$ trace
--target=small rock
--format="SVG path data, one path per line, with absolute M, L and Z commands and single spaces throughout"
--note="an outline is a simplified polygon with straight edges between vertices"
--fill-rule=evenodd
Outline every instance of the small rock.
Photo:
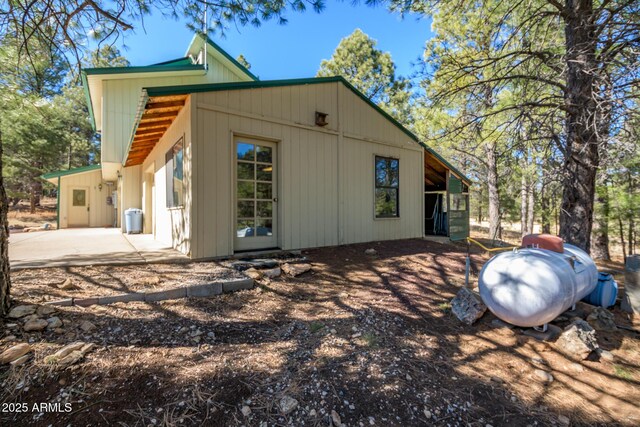
M 29 321 L 25 324 L 23 328 L 25 332 L 37 331 L 41 331 L 45 329 L 48 325 L 48 323 L 46 320 L 38 318 L 39 319 L 34 319 Z
M 279 405 L 280 407 L 281 412 L 285 415 L 289 414 L 290 413 L 295 410 L 298 406 L 298 401 L 295 399 L 289 396 L 284 396 L 280 401 Z
M 75 350 L 77 351 L 73 351 L 58 361 L 58 365 L 62 368 L 64 368 L 72 365 L 76 363 L 81 360 L 84 356 L 84 355 L 81 351 Z
M 274 267 L 276 268 L 261 270 L 262 275 L 263 275 L 268 278 L 272 279 L 278 277 L 282 274 L 282 271 L 280 267 Z
M 597 349 L 598 347 L 595 331 L 588 323 L 583 320 L 579 319 L 567 326 L 556 342 L 556 345 L 564 352 L 571 356 L 573 356 L 583 360 L 587 358 L 591 352 Z
M 86 332 L 90 332 L 94 330 L 96 327 L 94 324 L 88 321 L 85 321 L 81 323 L 79 327 L 81 329 Z
M 13 367 L 17 367 L 22 365 L 28 361 L 29 359 L 30 361 L 31 355 L 29 354 L 27 354 L 9 363 Z
M 74 351 L 77 351 L 83 348 L 86 344 L 83 342 L 75 342 L 64 347 L 52 355 L 48 356 L 44 359 L 45 363 L 54 363 L 58 361 Z
M 432 417 L 432 413 L 428 409 L 424 409 L 423 413 L 426 418 L 429 419 Z
M 341 418 L 339 414 L 334 410 L 332 410 L 331 413 L 331 418 L 334 426 L 337 427 L 341 427 L 342 425 Z
M 251 413 L 251 408 L 249 406 L 245 405 L 240 409 L 243 415 L 243 416 L 248 417 Z
M 58 288 L 62 290 L 72 290 L 79 289 L 79 287 L 73 283 L 73 281 L 69 278 L 62 283 L 63 284 L 58 285 Z
M 310 264 L 284 264 L 282 267 L 282 271 L 283 271 L 287 274 L 294 277 L 298 276 L 308 271 L 312 268 Z
M 59 328 L 63 326 L 63 323 L 59 317 L 54 316 L 46 320 L 48 324 L 47 327 L 49 329 L 55 329 Z
M 40 306 L 38 307 L 36 312 L 38 316 L 45 317 L 50 315 L 56 311 L 56 309 L 52 306 L 48 306 L 44 305 L 46 306 Z
M 606 309 L 601 307 L 597 307 L 588 315 L 587 320 L 592 327 L 596 330 L 609 331 L 614 331 L 618 329 L 615 323 L 614 315 Z
M 20 358 L 30 352 L 32 349 L 30 345 L 26 343 L 21 343 L 16 345 L 9 348 L 0 354 L 0 364 L 5 364 L 10 363 Z
M 566 425 L 566 426 L 570 425 L 570 419 L 567 417 L 563 415 L 559 415 L 558 418 L 558 422 L 562 425 Z
M 364 253 L 367 255 L 376 255 L 377 253 L 377 251 L 376 250 L 372 248 L 369 248 L 364 251 Z
M 334 335 L 337 334 L 337 330 L 335 329 L 330 329 L 330 333 Z
M 19 325 L 15 323 L 8 323 L 4 326 L 8 329 L 12 329 L 17 327 Z
M 598 356 L 600 360 L 608 361 L 609 362 L 613 362 L 614 360 L 614 354 L 609 351 L 599 348 L 595 351 Z
M 584 368 L 581 364 L 577 363 L 571 363 L 573 364 L 569 365 L 569 369 L 570 369 L 575 372 L 584 372 L 585 369 Z
M 315 418 L 317 415 L 317 413 L 315 409 L 311 409 L 309 412 L 309 416 L 313 418 Z
M 253 279 L 258 279 L 262 277 L 262 273 L 261 271 L 254 268 L 250 268 L 246 270 L 245 269 L 244 274 Z
M 408 374 L 406 374 L 406 380 L 408 381 L 412 381 L 412 377 Z
M 554 381 L 554 377 L 549 373 L 543 370 L 539 369 L 535 369 L 534 372 L 534 376 L 538 379 L 544 383 L 551 383 Z
M 487 309 L 486 305 L 470 290 L 468 288 L 462 287 L 451 302 L 451 310 L 456 316 L 460 320 L 468 325 L 472 324 L 484 315 Z
M 16 336 L 14 335 L 10 335 L 3 337 L 0 341 L 0 343 L 4 343 L 12 341 L 16 339 Z
M 21 305 L 17 306 L 10 310 L 9 314 L 7 316 L 8 318 L 15 319 L 21 318 L 25 316 L 35 314 L 37 307 L 34 305 Z

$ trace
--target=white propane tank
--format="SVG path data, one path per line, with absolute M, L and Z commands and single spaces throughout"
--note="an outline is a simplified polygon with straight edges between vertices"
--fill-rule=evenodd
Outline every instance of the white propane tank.
M 548 250 L 528 248 L 501 253 L 489 260 L 484 266 L 479 277 L 480 296 L 491 312 L 503 321 L 522 327 L 530 327 L 541 326 L 551 321 L 593 291 L 597 285 L 598 273 L 595 264 L 586 252 L 570 244 L 564 244 L 564 254 Z

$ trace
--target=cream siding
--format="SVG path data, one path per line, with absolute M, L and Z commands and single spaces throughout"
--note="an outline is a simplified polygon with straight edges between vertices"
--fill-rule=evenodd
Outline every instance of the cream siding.
M 75 187 L 88 187 L 89 219 L 89 227 L 101 227 L 113 225 L 113 220 L 114 210 L 113 206 L 107 204 L 107 197 L 110 196 L 110 188 L 102 179 L 100 170 L 93 171 L 64 176 L 60 178 L 60 187 L 58 190 L 60 194 L 59 206 L 60 228 L 68 228 L 68 211 L 72 195 L 72 189 Z
M 192 186 L 193 181 L 191 163 L 192 156 L 191 131 L 191 104 L 188 98 L 186 103 L 168 130 L 146 159 L 141 167 L 142 171 L 154 170 L 154 179 L 153 212 L 143 211 L 144 215 L 155 215 L 155 238 L 187 254 L 191 251 L 191 238 Z M 181 137 L 184 137 L 184 167 L 185 203 L 183 207 L 167 208 L 166 203 L 166 168 L 165 164 L 166 154 Z M 139 201 L 140 205 L 144 206 L 141 193 Z
M 191 101 L 195 110 L 192 151 L 194 179 L 193 231 L 191 251 L 194 258 L 206 258 L 232 255 L 234 238 L 233 195 L 234 187 L 233 164 L 234 160 L 233 135 L 241 135 L 278 142 L 279 246 L 283 249 L 296 249 L 389 239 L 422 236 L 422 149 L 405 134 L 340 83 L 326 83 L 284 87 L 199 93 L 191 95 Z M 374 154 L 392 156 L 400 159 L 400 219 L 374 220 Z M 323 128 L 315 126 L 315 111 L 327 112 L 329 124 Z
M 105 79 L 102 84 L 102 136 L 101 159 L 102 163 L 111 162 L 123 162 L 130 140 L 132 133 L 141 92 L 144 87 L 156 87 L 243 81 L 247 80 L 246 76 L 240 76 L 216 60 L 209 54 L 208 73 L 203 71 L 198 75 L 182 76 L 178 75 L 162 77 L 153 77 L 148 75 L 140 78 L 121 78 Z

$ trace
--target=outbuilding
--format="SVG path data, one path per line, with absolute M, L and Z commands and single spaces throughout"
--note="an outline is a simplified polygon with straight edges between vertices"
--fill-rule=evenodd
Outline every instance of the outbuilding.
M 102 182 L 114 182 L 120 214 L 127 208 L 143 209 L 143 230 L 196 259 L 224 257 L 240 252 L 277 248 L 289 250 L 373 241 L 422 237 L 431 232 L 463 239 L 468 233 L 468 179 L 434 151 L 421 143 L 418 138 L 341 77 L 261 81 L 209 40 L 196 35 L 184 58 L 153 66 L 85 70 L 84 79 L 97 128 L 102 132 Z

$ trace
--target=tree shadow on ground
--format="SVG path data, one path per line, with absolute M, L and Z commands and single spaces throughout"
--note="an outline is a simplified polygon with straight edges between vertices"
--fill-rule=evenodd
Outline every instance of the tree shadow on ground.
M 0 414 L 7 423 L 111 425 L 115 420 L 126 425 L 176 424 L 221 426 L 234 425 L 326 425 L 333 409 L 347 425 L 515 425 L 549 425 L 561 414 L 569 417 L 574 425 L 601 423 L 637 424 L 637 417 L 638 380 L 617 377 L 608 364 L 585 362 L 583 373 L 565 370 L 573 363 L 551 345 L 524 338 L 515 330 L 492 327 L 489 315 L 474 326 L 462 326 L 443 306 L 459 289 L 464 267 L 465 248 L 405 240 L 376 245 L 378 255 L 371 257 L 362 254 L 369 244 L 311 251 L 308 255 L 314 266 L 314 272 L 294 279 L 278 279 L 253 290 L 206 300 L 194 299 L 63 311 L 71 320 L 70 330 L 83 319 L 97 324 L 96 333 L 77 332 L 72 338 L 98 342 L 102 348 L 88 355 L 83 363 L 48 376 L 43 374 L 52 368 L 36 363 L 30 367 L 29 389 L 7 396 L 10 400 L 36 402 L 56 399 L 62 387 L 74 403 L 73 413 L 48 413 L 34 421 L 31 414 Z M 531 374 L 536 368 L 551 372 L 556 379 L 550 384 L 538 383 Z M 297 399 L 299 406 L 285 415 L 278 404 L 285 395 Z M 39 337 L 46 346 L 60 341 L 50 332 Z M 244 404 L 252 409 L 248 416 L 240 412 Z M 636 370 L 635 358 L 626 367 Z

